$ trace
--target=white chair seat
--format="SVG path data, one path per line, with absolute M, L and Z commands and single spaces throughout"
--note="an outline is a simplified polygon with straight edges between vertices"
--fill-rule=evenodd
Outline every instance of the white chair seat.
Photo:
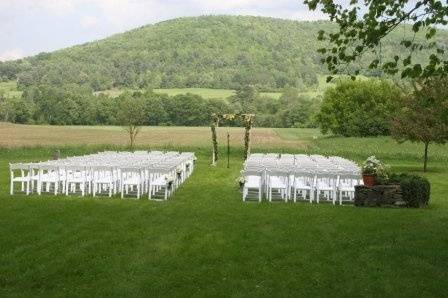
M 109 176 L 108 177 L 104 177 L 96 178 L 94 180 L 95 183 L 110 183 L 114 181 L 113 177 Z
M 26 182 L 30 180 L 30 178 L 28 177 L 14 177 L 13 180 L 15 182 Z
M 245 183 L 245 187 L 248 188 L 259 188 L 261 184 L 261 177 L 257 176 L 249 176 L 248 175 L 247 180 Z
M 279 177 L 275 176 L 271 176 L 270 179 L 270 184 L 269 184 L 271 188 L 278 189 L 285 189 L 286 187 L 286 185 Z
M 317 189 L 319 189 L 321 191 L 329 191 L 334 190 L 334 187 L 325 183 L 317 183 Z
M 298 189 L 306 190 L 310 190 L 312 189 L 311 185 L 305 184 L 303 180 L 301 179 L 296 179 L 295 182 L 295 187 Z
M 141 183 L 140 179 L 139 179 L 136 177 L 130 177 L 132 178 L 128 178 L 123 181 L 123 184 L 126 185 L 137 185 Z
M 343 186 L 339 186 L 339 190 L 345 192 L 354 192 L 355 190 L 354 186 L 346 185 L 341 185 Z
M 150 182 L 150 185 L 155 186 L 166 186 L 167 184 L 166 177 L 167 176 L 163 175 L 159 177 L 154 180 L 155 181 Z

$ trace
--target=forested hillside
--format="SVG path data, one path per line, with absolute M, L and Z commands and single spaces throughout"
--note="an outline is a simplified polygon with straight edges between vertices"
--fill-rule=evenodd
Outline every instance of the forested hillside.
M 326 73 L 320 62 L 320 57 L 316 50 L 319 46 L 316 38 L 319 30 L 331 30 L 333 25 L 328 22 L 302 22 L 260 17 L 238 16 L 206 16 L 170 20 L 153 25 L 146 26 L 101 40 L 49 53 L 44 53 L 17 61 L 0 63 L 0 79 L 4 81 L 17 79 L 19 89 L 24 90 L 31 86 L 46 85 L 54 87 L 72 84 L 80 85 L 93 91 L 106 90 L 112 88 L 173 88 L 198 87 L 236 89 L 246 85 L 253 85 L 260 91 L 274 90 L 286 87 L 307 88 L 317 84 L 317 75 Z M 382 54 L 389 55 L 402 52 L 399 43 L 403 36 L 396 32 L 382 47 Z M 447 32 L 439 32 L 439 41 L 446 42 L 448 38 Z M 416 61 L 420 57 L 416 53 Z

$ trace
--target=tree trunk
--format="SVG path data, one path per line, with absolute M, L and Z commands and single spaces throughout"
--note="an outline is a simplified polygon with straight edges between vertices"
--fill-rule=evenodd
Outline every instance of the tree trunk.
M 429 142 L 425 142 L 424 157 L 424 167 L 423 169 L 425 173 L 427 170 L 428 153 L 428 150 Z
M 131 126 L 129 127 L 130 141 L 130 151 L 133 152 L 134 150 L 136 134 L 136 127 Z

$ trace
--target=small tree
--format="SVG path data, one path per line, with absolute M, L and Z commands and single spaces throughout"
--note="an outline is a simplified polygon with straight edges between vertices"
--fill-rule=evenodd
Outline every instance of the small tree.
M 140 130 L 141 125 L 143 125 L 146 117 L 145 108 L 145 103 L 142 97 L 133 97 L 129 94 L 125 94 L 119 97 L 121 97 L 118 114 L 118 119 L 121 125 L 123 125 L 125 130 L 129 134 L 130 148 L 131 152 L 134 150 L 136 137 Z
M 400 142 L 408 140 L 414 142 L 422 142 L 424 145 L 424 163 L 423 170 L 427 171 L 428 151 L 429 143 L 437 143 L 442 144 L 448 142 L 448 89 L 446 88 L 448 81 L 447 79 L 432 79 L 422 84 L 415 83 L 413 93 L 402 97 L 399 101 L 399 108 L 398 113 L 392 118 L 391 132 L 393 137 Z

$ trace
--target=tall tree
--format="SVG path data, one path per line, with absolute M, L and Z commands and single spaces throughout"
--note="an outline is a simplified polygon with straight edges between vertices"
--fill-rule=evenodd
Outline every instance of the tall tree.
M 378 56 L 371 61 L 369 67 L 373 69 L 380 68 L 388 74 L 394 74 L 401 71 L 401 77 L 420 78 L 428 78 L 435 75 L 445 76 L 448 72 L 448 59 L 445 54 L 444 46 L 435 39 L 437 28 L 448 24 L 448 1 L 429 0 L 358 0 L 344 1 L 344 5 L 334 0 L 304 0 L 305 4 L 312 10 L 320 8 L 322 12 L 328 15 L 330 20 L 338 24 L 339 28 L 338 32 L 331 32 L 319 31 L 318 40 L 328 41 L 328 46 L 318 50 L 327 57 L 322 59 L 333 75 L 345 71 L 348 64 L 352 64 L 367 52 L 372 52 Z M 382 41 L 392 32 L 398 29 L 408 31 L 403 33 L 404 37 L 400 44 L 404 47 L 403 57 L 397 52 L 383 61 L 381 57 Z M 425 66 L 412 61 L 413 54 L 426 48 L 428 61 Z M 425 32 L 423 39 L 415 38 L 418 32 Z M 360 69 L 355 69 L 352 74 L 355 75 L 359 73 Z M 403 24 L 412 24 L 409 26 L 399 26 Z
M 423 170 L 427 171 L 428 153 L 428 148 L 431 143 L 438 143 L 442 144 L 448 142 L 448 90 L 446 87 L 448 83 L 448 79 L 432 79 L 422 84 L 415 84 L 415 89 L 413 93 L 403 97 L 398 101 L 399 109 L 392 121 L 391 130 L 392 136 L 400 142 L 408 140 L 414 142 L 420 142 L 424 144 L 424 163 Z

